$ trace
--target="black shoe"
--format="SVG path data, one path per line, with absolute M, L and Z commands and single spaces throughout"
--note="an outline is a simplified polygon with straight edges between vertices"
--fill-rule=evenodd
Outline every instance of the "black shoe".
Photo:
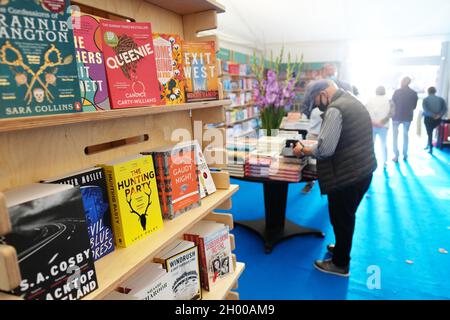
M 428 153 L 432 155 L 433 154 L 433 150 L 431 147 L 428 152 Z
M 314 264 L 314 267 L 318 270 L 325 273 L 343 277 L 349 277 L 350 274 L 348 266 L 343 268 L 337 266 L 333 263 L 331 259 L 327 259 L 329 260 L 316 260 Z
M 334 250 L 335 246 L 334 244 L 331 244 L 327 245 L 327 250 L 329 254 L 334 254 Z
M 408 159 L 408 156 L 404 156 L 403 159 L 405 161 L 409 160 Z
M 426 150 L 430 149 L 430 146 L 427 146 L 423 149 Z

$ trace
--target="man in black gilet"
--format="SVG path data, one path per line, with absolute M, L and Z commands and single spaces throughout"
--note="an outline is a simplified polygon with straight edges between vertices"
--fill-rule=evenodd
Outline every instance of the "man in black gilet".
M 373 173 L 377 166 L 374 150 L 372 134 L 372 124 L 370 116 L 363 104 L 351 94 L 338 88 L 334 82 L 329 80 L 319 80 L 311 83 L 307 88 L 304 101 L 305 107 L 317 106 L 323 113 L 323 122 L 316 147 L 308 148 L 298 143 L 294 151 L 297 156 L 307 155 L 317 158 L 318 177 L 321 193 L 328 196 L 330 220 L 333 226 L 336 241 L 335 245 L 328 245 L 327 249 L 333 255 L 332 259 L 320 261 L 316 260 L 314 266 L 320 271 L 341 276 L 349 276 L 350 255 L 355 224 L 355 215 L 358 207 L 371 182 Z

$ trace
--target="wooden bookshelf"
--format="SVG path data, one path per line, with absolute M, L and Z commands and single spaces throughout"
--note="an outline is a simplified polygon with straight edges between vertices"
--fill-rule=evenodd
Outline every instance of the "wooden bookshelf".
M 232 77 L 249 78 L 256 79 L 256 76 L 254 75 L 247 75 L 233 74 L 222 72 L 220 76 L 221 77 Z
M 236 284 L 239 278 L 242 274 L 245 268 L 245 264 L 237 262 L 236 266 L 236 270 L 232 274 L 225 278 L 220 280 L 214 287 L 210 292 L 203 290 L 203 300 L 222 300 L 226 298 L 229 293 L 233 288 Z
M 19 130 L 49 127 L 98 121 L 140 117 L 150 115 L 155 115 L 180 111 L 188 111 L 221 107 L 231 105 L 231 100 L 217 100 L 202 102 L 190 103 L 168 106 L 154 106 L 134 108 L 123 109 L 92 112 L 84 112 L 72 114 L 62 114 L 43 116 L 28 117 L 7 119 L 0 119 L 0 132 L 19 131 Z
M 236 121 L 231 123 L 227 123 L 226 126 L 228 127 L 232 127 L 237 124 L 239 124 L 250 121 L 256 119 L 260 118 L 258 117 L 260 116 L 255 116 L 251 117 L 241 120 Z
M 233 90 L 224 90 L 224 92 L 225 94 L 230 93 L 239 93 L 246 92 L 244 93 L 249 92 L 253 92 L 253 90 L 251 89 L 237 89 Z
M 206 11 L 213 10 L 219 13 L 225 12 L 225 7 L 216 1 L 212 0 L 151 0 L 144 0 L 150 3 L 165 9 L 169 10 L 178 14 L 183 15 L 197 13 Z
M 95 263 L 96 272 L 98 281 L 99 288 L 84 298 L 88 300 L 97 299 L 101 299 L 113 290 L 128 277 L 130 276 L 146 263 L 151 262 L 156 253 L 176 238 L 181 238 L 184 232 L 211 213 L 215 209 L 228 200 L 239 188 L 235 185 L 231 185 L 228 190 L 219 190 L 215 193 L 202 200 L 201 207 L 191 210 L 173 220 L 165 221 L 163 229 L 151 235 L 127 248 L 123 249 L 118 248 L 113 252 Z
M 226 107 L 226 110 L 241 109 L 249 107 L 254 106 L 254 103 L 251 102 L 246 104 L 233 106 L 229 105 L 231 106 Z

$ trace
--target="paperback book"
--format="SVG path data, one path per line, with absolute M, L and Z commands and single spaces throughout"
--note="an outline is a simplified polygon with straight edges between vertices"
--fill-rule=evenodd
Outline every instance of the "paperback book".
M 157 105 L 161 102 L 159 90 L 151 26 L 151 23 L 140 23 L 116 21 L 100 20 L 101 30 L 102 48 L 105 60 L 106 70 L 108 80 L 111 108 L 116 109 Z
M 71 185 L 80 187 L 88 228 L 88 232 L 90 240 L 90 244 L 94 261 L 98 260 L 110 253 L 114 250 L 114 241 L 111 222 L 111 215 L 106 184 L 106 179 L 102 168 L 91 168 L 86 170 L 69 174 L 65 176 L 45 181 L 47 183 L 55 183 Z
M 107 185 L 112 215 L 112 222 L 115 240 L 115 245 L 119 247 L 126 247 L 161 229 L 163 226 L 155 171 L 152 158 L 149 156 L 140 156 L 138 155 L 108 163 L 103 165 L 105 172 Z
M 185 83 L 183 67 L 182 45 L 180 37 L 177 35 L 153 33 L 153 42 L 155 50 L 155 56 L 159 86 L 162 103 L 169 105 L 185 103 Z
M 11 293 L 27 300 L 76 300 L 80 299 L 98 288 L 94 264 L 89 243 L 88 229 L 81 194 L 79 188 L 68 185 L 50 184 L 33 184 L 28 186 L 10 190 L 4 193 L 12 227 L 12 232 L 0 238 L 0 244 L 10 245 L 16 248 L 22 280 L 19 286 Z
M 102 45 L 100 24 L 96 17 L 85 14 L 78 16 L 72 15 L 72 21 L 74 37 L 74 41 L 76 50 L 76 58 L 78 70 L 78 74 L 80 81 L 80 88 L 82 100 L 83 111 L 87 112 L 110 109 L 108 90 L 108 86 L 102 50 Z
M 78 112 L 82 110 L 80 91 L 79 87 L 72 28 L 70 16 L 68 8 L 70 4 L 69 0 L 49 1 L 6 1 L 0 1 L 0 118 L 5 118 Z
M 209 41 L 211 42 L 183 42 L 182 51 L 183 49 L 183 56 L 184 72 L 186 79 L 186 98 L 187 102 L 211 100 L 217 100 L 219 97 L 219 86 L 217 66 L 215 47 L 215 42 Z

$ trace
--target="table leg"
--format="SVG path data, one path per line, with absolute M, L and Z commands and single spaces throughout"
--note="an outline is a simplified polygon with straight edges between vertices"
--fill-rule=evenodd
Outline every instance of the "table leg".
M 313 235 L 324 238 L 324 233 L 319 230 L 303 227 L 286 220 L 286 209 L 288 189 L 288 183 L 279 183 L 269 182 L 264 184 L 265 219 L 250 221 L 236 221 L 236 224 L 247 228 L 257 233 L 263 238 L 265 246 L 265 253 L 271 253 L 275 244 L 284 240 L 296 236 L 309 235 Z

